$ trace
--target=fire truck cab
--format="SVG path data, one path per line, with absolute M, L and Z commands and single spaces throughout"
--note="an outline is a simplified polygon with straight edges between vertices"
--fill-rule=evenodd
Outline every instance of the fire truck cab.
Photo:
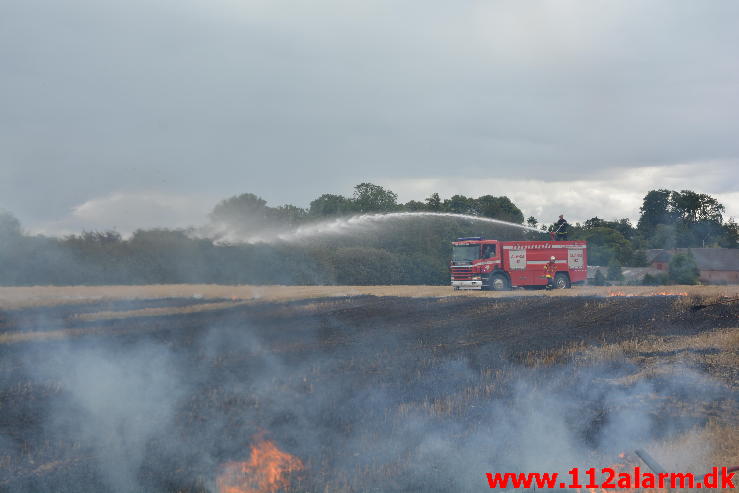
M 490 240 L 479 237 L 458 238 L 452 245 L 451 274 L 451 284 L 454 289 L 508 290 L 514 287 L 546 287 L 547 281 L 545 267 L 553 256 L 557 267 L 552 286 L 558 289 L 570 288 L 572 284 L 583 284 L 587 276 L 587 246 L 585 241 L 506 241 Z

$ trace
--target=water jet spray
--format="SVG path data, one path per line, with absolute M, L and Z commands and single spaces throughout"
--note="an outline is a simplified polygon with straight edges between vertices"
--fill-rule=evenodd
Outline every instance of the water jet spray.
M 475 221 L 504 226 L 540 233 L 536 228 L 492 218 L 453 213 L 419 212 L 395 212 L 389 213 L 364 214 L 346 217 L 340 217 L 302 225 L 288 232 L 270 231 L 257 231 L 252 234 L 243 234 L 236 232 L 228 225 L 222 224 L 218 226 L 215 235 L 219 242 L 248 243 L 261 243 L 292 242 L 322 235 L 336 235 L 347 234 L 360 231 L 365 228 L 391 221 L 418 218 L 448 218 Z

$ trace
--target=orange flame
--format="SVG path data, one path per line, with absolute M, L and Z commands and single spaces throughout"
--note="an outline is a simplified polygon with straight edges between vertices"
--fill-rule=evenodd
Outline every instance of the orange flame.
M 287 490 L 290 486 L 289 475 L 294 472 L 300 471 L 305 467 L 300 459 L 288 453 L 279 450 L 273 442 L 264 439 L 262 435 L 257 435 L 254 443 L 251 447 L 251 455 L 249 461 L 239 462 L 229 462 L 222 466 L 221 472 L 216 479 L 217 488 L 219 493 L 274 493 L 280 490 Z

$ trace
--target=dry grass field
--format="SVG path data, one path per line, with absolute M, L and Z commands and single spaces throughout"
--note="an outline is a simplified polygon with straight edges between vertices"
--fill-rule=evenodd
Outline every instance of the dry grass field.
M 565 471 L 574 466 L 641 465 L 633 450 L 645 448 L 669 470 L 701 473 L 713 465 L 739 465 L 739 308 L 737 287 L 581 288 L 560 291 L 456 292 L 447 287 L 389 286 L 353 287 L 155 286 L 1 288 L 0 295 L 0 492 L 91 492 L 96 491 L 232 493 L 263 492 L 486 491 L 485 471 Z M 253 448 L 262 442 L 279 458 L 271 462 Z M 279 469 L 271 484 L 258 481 L 269 467 Z
M 111 300 L 176 298 L 283 301 L 313 298 L 354 296 L 362 295 L 412 297 L 437 297 L 460 296 L 471 297 L 550 296 L 604 296 L 615 295 L 646 296 L 670 293 L 682 293 L 698 296 L 739 296 L 739 285 L 719 286 L 659 286 L 655 287 L 635 286 L 601 287 L 589 286 L 549 292 L 518 290 L 504 292 L 453 290 L 448 286 L 304 286 L 195 285 L 106 286 L 58 286 L 0 287 L 0 309 L 6 309 L 63 304 L 73 304 Z

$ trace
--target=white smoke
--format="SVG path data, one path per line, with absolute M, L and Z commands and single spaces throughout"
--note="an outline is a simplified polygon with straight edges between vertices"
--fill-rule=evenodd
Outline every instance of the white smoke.
M 47 432 L 66 438 L 93 452 L 100 478 L 111 492 L 122 493 L 143 490 L 137 479 L 147 453 L 147 445 L 170 424 L 183 390 L 169 350 L 163 346 L 146 342 L 129 348 L 118 349 L 102 346 L 83 348 L 70 346 L 51 355 L 45 363 L 34 369 L 33 373 L 44 379 L 55 378 L 67 397 L 55 401 L 47 427 Z

